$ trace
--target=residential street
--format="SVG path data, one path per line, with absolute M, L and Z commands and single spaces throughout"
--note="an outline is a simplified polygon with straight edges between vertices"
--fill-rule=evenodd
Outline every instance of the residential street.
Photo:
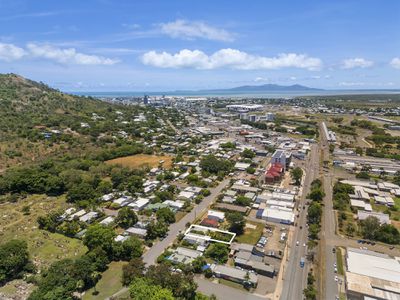
M 230 179 L 225 179 L 216 187 L 210 190 L 211 194 L 203 199 L 203 200 L 200 204 L 195 206 L 192 211 L 187 214 L 180 220 L 176 223 L 170 225 L 169 230 L 167 237 L 160 241 L 155 242 L 153 246 L 143 255 L 143 260 L 147 266 L 155 264 L 157 258 L 167 247 L 173 243 L 180 231 L 184 231 L 188 222 L 192 223 L 197 217 L 204 213 L 210 204 L 215 200 L 217 196 L 229 183 Z M 112 296 L 117 296 L 124 293 L 128 290 L 124 288 L 119 291 Z M 211 294 L 216 291 L 211 290 Z
M 289 245 L 289 253 L 288 257 L 289 259 L 284 269 L 282 294 L 280 299 L 284 300 L 291 299 L 303 299 L 303 290 L 306 284 L 308 268 L 308 264 L 307 261 L 304 268 L 300 268 L 300 261 L 301 257 L 306 257 L 307 251 L 307 246 L 305 248 L 302 244 L 307 244 L 308 240 L 307 228 L 306 226 L 307 220 L 306 216 L 307 212 L 304 208 L 306 196 L 310 189 L 311 182 L 318 176 L 319 164 L 318 145 L 314 143 L 311 147 L 311 153 L 306 162 L 305 171 L 305 175 L 302 194 L 298 205 L 300 217 L 296 219 L 297 226 L 295 228 L 292 237 L 291 245 Z M 297 241 L 300 242 L 298 246 L 296 245 Z M 301 225 L 303 229 L 299 229 Z

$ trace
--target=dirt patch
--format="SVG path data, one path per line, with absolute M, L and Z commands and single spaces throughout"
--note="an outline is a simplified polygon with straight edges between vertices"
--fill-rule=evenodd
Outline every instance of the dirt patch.
M 158 167 L 162 161 L 162 166 L 165 168 L 171 168 L 172 164 L 172 156 L 168 156 L 166 155 L 162 156 L 152 155 L 140 154 L 124 157 L 116 158 L 105 162 L 108 164 L 115 165 L 117 164 L 125 167 L 134 168 L 138 168 L 146 166 L 153 167 Z

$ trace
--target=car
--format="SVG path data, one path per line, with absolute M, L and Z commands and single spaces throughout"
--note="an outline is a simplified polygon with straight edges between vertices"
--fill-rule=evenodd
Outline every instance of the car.
M 334 267 L 336 268 L 337 267 L 337 263 L 334 263 Z
M 338 280 L 338 276 L 335 276 L 334 279 L 337 283 L 339 279 Z
M 296 246 L 298 246 L 299 245 L 299 241 L 296 241 Z
M 357 240 L 357 243 L 360 243 L 358 244 L 362 243 L 362 240 Z
M 332 248 L 332 252 L 335 253 L 336 253 L 336 248 Z
M 301 226 L 298 228 L 302 229 L 304 227 Z
M 307 244 L 303 243 L 303 247 L 306 247 L 306 245 Z
M 336 272 L 337 274 L 337 270 L 338 271 L 336 267 L 334 269 L 335 274 Z
M 373 246 L 377 244 L 375 242 L 371 242 L 372 247 Z

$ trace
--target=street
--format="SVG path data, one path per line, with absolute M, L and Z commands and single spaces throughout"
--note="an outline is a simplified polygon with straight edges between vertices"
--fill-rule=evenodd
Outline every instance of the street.
M 159 255 L 162 254 L 165 249 L 173 243 L 179 233 L 184 231 L 188 222 L 192 223 L 197 217 L 201 215 L 216 198 L 219 193 L 229 184 L 230 179 L 224 179 L 216 188 L 210 189 L 211 193 L 210 195 L 204 198 L 202 202 L 194 207 L 191 212 L 187 214 L 180 220 L 176 223 L 171 224 L 169 228 L 168 235 L 161 241 L 156 241 L 153 245 L 143 256 L 143 260 L 146 266 L 154 265 Z M 122 294 L 126 292 L 128 288 L 124 288 L 119 291 L 112 296 L 117 296 Z
M 302 246 L 308 243 L 308 234 L 306 225 L 307 221 L 307 217 L 306 216 L 307 212 L 304 208 L 306 196 L 310 190 L 311 182 L 318 176 L 319 168 L 318 144 L 312 144 L 310 155 L 306 162 L 305 169 L 305 175 L 302 193 L 297 208 L 298 206 L 300 217 L 295 221 L 297 225 L 294 229 L 293 237 L 291 245 L 289 247 L 289 259 L 284 269 L 283 280 L 283 288 L 281 296 L 281 300 L 294 299 L 303 299 L 303 290 L 306 285 L 308 269 L 308 264 L 307 261 L 304 268 L 300 268 L 300 260 L 302 256 L 306 258 L 307 252 L 307 247 Z M 299 229 L 301 225 L 303 229 Z M 295 244 L 299 241 L 298 245 Z

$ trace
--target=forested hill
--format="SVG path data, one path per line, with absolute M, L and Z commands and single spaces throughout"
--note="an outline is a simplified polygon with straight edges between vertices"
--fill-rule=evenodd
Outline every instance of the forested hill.
M 126 106 L 107 103 L 96 99 L 69 95 L 53 89 L 42 83 L 35 82 L 14 74 L 0 74 L 0 173 L 12 166 L 36 161 L 56 155 L 84 156 L 90 153 L 114 147 L 117 145 L 134 143 L 145 138 L 148 133 L 148 128 L 159 128 L 163 125 L 157 122 L 162 118 L 166 118 L 165 112 L 158 112 L 154 109 L 137 106 Z M 133 122 L 138 115 L 142 115 L 141 122 Z

